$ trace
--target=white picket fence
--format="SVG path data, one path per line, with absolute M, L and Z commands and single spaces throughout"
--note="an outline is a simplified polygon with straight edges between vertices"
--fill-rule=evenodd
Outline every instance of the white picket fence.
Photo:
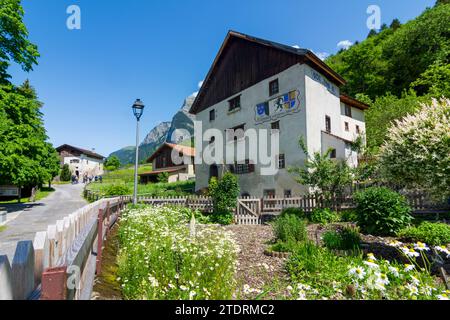
M 98 242 L 99 221 L 107 227 L 102 230 L 102 240 L 110 225 L 114 222 L 123 206 L 125 200 L 121 197 L 109 199 L 102 199 L 78 210 L 52 225 L 48 226 L 47 230 L 35 234 L 34 241 L 19 241 L 11 265 L 6 255 L 0 255 L 0 300 L 17 300 L 36 299 L 40 297 L 42 289 L 41 282 L 46 271 L 60 267 L 66 269 L 70 266 L 77 266 L 81 272 L 80 276 L 83 281 L 83 270 L 92 251 L 94 242 Z M 71 297 L 75 299 L 79 297 L 80 289 L 76 294 Z

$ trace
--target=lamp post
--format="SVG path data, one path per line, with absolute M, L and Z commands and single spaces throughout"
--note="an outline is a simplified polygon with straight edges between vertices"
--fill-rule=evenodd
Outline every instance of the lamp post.
M 137 120 L 136 127 L 136 147 L 135 164 L 134 183 L 133 204 L 137 205 L 137 200 L 138 172 L 138 167 L 139 161 L 138 157 L 139 151 L 139 122 L 144 110 L 144 105 L 139 98 L 138 98 L 132 106 L 133 112 Z

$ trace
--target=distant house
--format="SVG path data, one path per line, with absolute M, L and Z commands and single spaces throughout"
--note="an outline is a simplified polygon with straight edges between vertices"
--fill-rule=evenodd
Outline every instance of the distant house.
M 105 157 L 93 151 L 88 150 L 66 144 L 64 144 L 57 148 L 56 149 L 59 154 L 60 158 L 61 168 L 64 164 L 68 164 L 71 172 L 78 177 L 88 176 L 98 176 L 103 174 L 103 165 Z
M 226 130 L 236 133 L 226 138 L 226 144 L 216 146 L 223 149 L 225 155 L 230 144 L 246 151 L 248 142 L 245 136 L 239 136 L 239 132 L 249 129 L 277 130 L 279 137 L 279 151 L 275 158 L 278 170 L 275 175 L 260 175 L 261 167 L 267 167 L 259 163 L 253 163 L 248 154 L 236 155 L 229 162 L 212 164 L 203 163 L 196 165 L 196 191 L 207 188 L 210 178 L 228 170 L 238 175 L 241 193 L 255 196 L 288 196 L 307 192 L 308 188 L 297 183 L 288 171 L 288 167 L 303 166 L 306 157 L 297 144 L 301 136 L 310 152 L 325 152 L 331 148 L 330 158 L 346 160 L 351 167 L 358 166 L 358 155 L 351 144 L 360 136 L 364 141 L 365 127 L 364 112 L 369 106 L 340 92 L 346 81 L 309 50 L 300 49 L 247 35 L 230 30 L 190 110 L 202 124 L 202 133 L 210 129 Z M 209 144 L 215 147 L 215 139 L 208 141 L 195 141 L 202 144 L 203 151 Z
M 140 182 L 144 184 L 151 182 L 156 182 L 159 174 L 167 172 L 169 176 L 168 182 L 184 181 L 195 178 L 194 166 L 195 148 L 165 142 L 165 143 L 160 146 L 147 161 L 147 163 L 152 163 L 152 171 L 140 174 Z M 179 163 L 174 163 L 172 155 L 172 151 L 179 156 Z

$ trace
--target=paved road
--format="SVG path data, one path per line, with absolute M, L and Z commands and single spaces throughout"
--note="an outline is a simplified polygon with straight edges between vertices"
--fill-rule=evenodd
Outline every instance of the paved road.
M 56 221 L 61 219 L 87 204 L 87 203 L 82 197 L 83 184 L 73 185 L 58 185 L 54 186 L 56 191 L 44 199 L 32 204 L 19 204 L 3 206 L 8 212 L 7 216 L 10 221 L 6 224 L 7 228 L 0 233 L 0 255 L 8 255 L 8 258 L 11 263 L 13 258 L 17 242 L 24 240 L 34 240 L 35 233 L 41 231 L 46 231 L 48 225 L 55 224 Z

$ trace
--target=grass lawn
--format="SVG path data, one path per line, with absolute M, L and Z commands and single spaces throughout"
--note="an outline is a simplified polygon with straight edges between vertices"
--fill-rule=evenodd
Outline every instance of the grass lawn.
M 86 189 L 93 191 L 97 191 L 104 195 L 132 194 L 134 185 L 134 166 L 127 166 L 127 167 L 106 173 L 103 177 L 103 182 L 94 182 L 88 185 Z M 138 186 L 138 194 L 144 195 L 163 196 L 172 196 L 185 195 L 191 193 L 194 188 L 195 183 L 192 179 L 192 181 L 169 183 L 151 183 L 146 185 L 140 184 Z M 140 173 L 152 171 L 152 164 L 146 164 L 144 165 L 140 165 L 138 171 Z M 123 193 L 117 193 L 119 186 L 122 192 Z

